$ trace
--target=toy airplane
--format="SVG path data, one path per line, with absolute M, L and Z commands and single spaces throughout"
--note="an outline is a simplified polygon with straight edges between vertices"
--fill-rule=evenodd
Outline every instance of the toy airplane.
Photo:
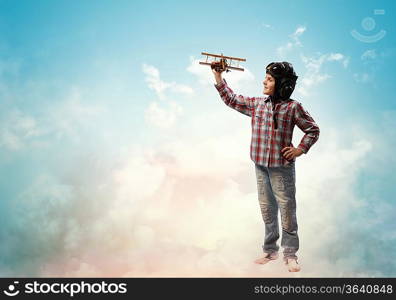
M 204 62 L 199 62 L 200 64 L 214 66 L 211 68 L 213 68 L 218 72 L 224 72 L 222 71 L 230 72 L 229 68 L 230 69 L 235 70 L 244 71 L 244 69 L 239 67 L 239 62 L 242 61 L 246 61 L 246 59 L 233 57 L 225 56 L 221 55 L 213 54 L 202 52 L 201 54 L 206 56 L 206 61 Z

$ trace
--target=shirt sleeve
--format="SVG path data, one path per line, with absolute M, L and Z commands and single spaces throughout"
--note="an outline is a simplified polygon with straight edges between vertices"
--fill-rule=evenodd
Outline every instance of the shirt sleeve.
M 297 104 L 295 108 L 294 119 L 295 124 L 305 133 L 298 147 L 296 147 L 300 149 L 306 154 L 314 143 L 318 140 L 320 131 L 319 127 L 309 113 L 303 107 L 301 103 L 297 102 Z
M 218 84 L 215 84 L 215 87 L 218 91 L 223 102 L 230 107 L 248 116 L 252 116 L 252 111 L 255 107 L 257 102 L 255 97 L 247 97 L 240 95 L 236 95 L 228 85 L 224 78 L 223 81 Z

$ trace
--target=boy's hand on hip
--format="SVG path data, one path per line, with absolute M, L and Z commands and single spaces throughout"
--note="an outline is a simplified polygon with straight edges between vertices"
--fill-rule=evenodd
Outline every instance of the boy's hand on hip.
M 284 157 L 289 160 L 299 156 L 303 154 L 303 151 L 300 149 L 292 147 L 286 147 L 281 150 L 281 153 L 282 151 Z

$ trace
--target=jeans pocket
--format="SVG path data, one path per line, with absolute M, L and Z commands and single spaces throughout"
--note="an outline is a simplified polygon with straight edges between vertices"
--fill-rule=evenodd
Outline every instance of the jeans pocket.
M 278 181 L 277 179 L 279 190 L 283 192 L 288 191 L 294 188 L 295 183 L 294 181 L 294 177 L 293 173 L 289 172 L 288 173 L 278 177 Z

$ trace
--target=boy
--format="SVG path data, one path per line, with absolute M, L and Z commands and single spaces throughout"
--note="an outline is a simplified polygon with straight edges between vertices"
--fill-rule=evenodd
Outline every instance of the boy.
M 310 148 L 318 139 L 320 130 L 318 126 L 308 112 L 303 108 L 301 103 L 290 98 L 295 86 L 297 77 L 291 64 L 287 62 L 272 62 L 266 68 L 266 76 L 263 82 L 264 86 L 264 97 L 247 97 L 235 94 L 228 86 L 213 62 L 212 69 L 216 82 L 215 86 L 225 104 L 238 111 L 251 117 L 252 134 L 250 149 L 250 156 L 255 165 L 258 193 L 258 198 L 262 216 L 265 226 L 265 234 L 263 248 L 264 256 L 254 261 L 261 265 L 278 258 L 279 247 L 276 242 L 279 238 L 278 211 L 280 208 L 282 229 L 282 236 L 281 245 L 284 249 L 284 260 L 289 272 L 298 272 L 301 268 L 297 261 L 296 253 L 299 248 L 298 228 L 296 215 L 295 158 L 307 153 Z M 292 140 L 293 131 L 296 124 L 305 134 L 297 148 L 293 147 Z

